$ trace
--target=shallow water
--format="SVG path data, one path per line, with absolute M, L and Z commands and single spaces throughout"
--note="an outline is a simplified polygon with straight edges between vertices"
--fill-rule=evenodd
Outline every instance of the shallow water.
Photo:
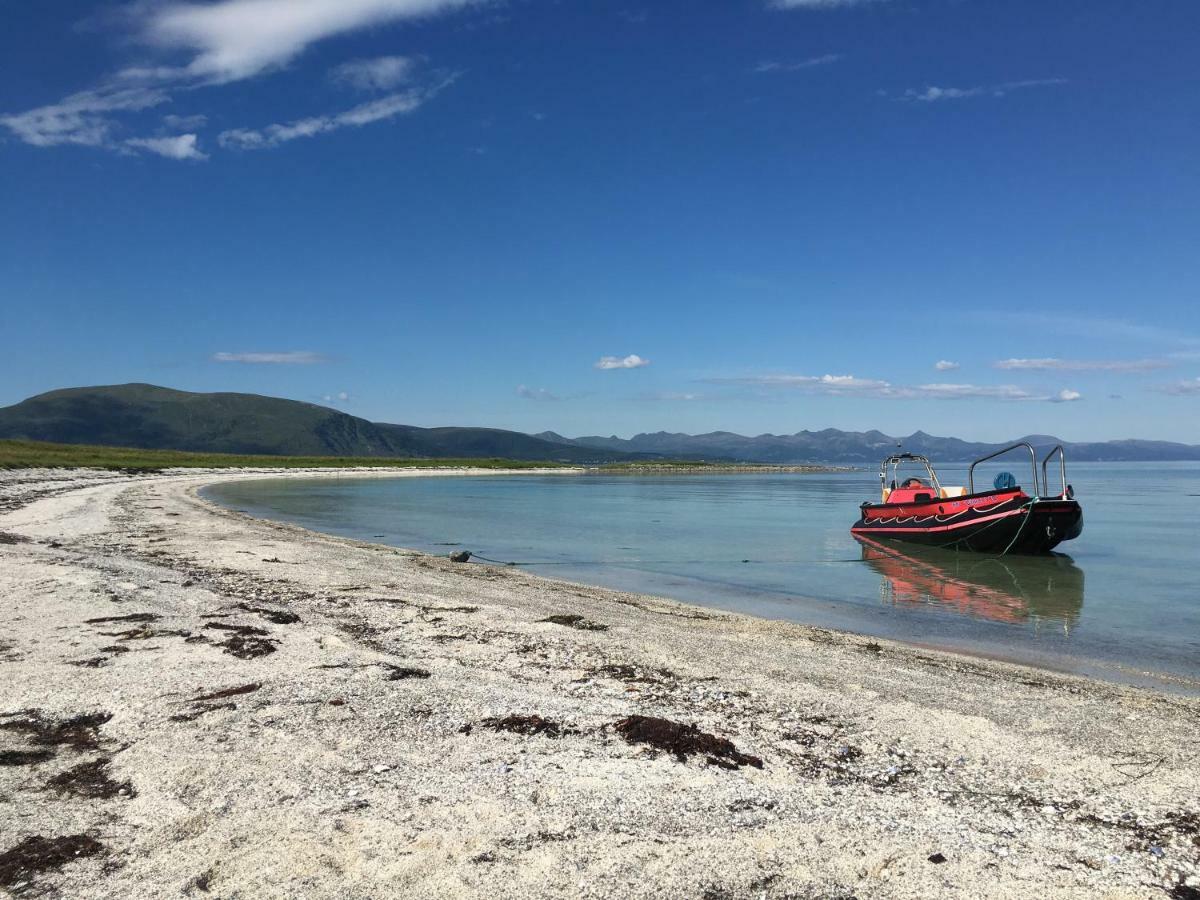
M 231 507 L 325 532 L 443 554 L 460 547 L 495 561 L 514 562 L 542 574 L 775 618 L 976 653 L 1200 694 L 1200 565 L 1196 554 L 1200 525 L 1194 513 L 1200 492 L 1200 463 L 1090 463 L 1071 466 L 1068 476 L 1085 511 L 1084 534 L 1051 557 L 1002 557 L 923 549 L 901 544 L 862 546 L 848 533 L 860 502 L 878 495 L 878 478 L 871 472 L 686 476 L 487 476 L 472 478 L 257 480 L 211 486 L 206 495 Z M 965 466 L 948 466 L 939 472 L 944 484 L 965 484 Z M 995 470 L 981 470 L 975 484 L 989 486 Z M 1005 467 L 1022 475 L 1018 462 Z

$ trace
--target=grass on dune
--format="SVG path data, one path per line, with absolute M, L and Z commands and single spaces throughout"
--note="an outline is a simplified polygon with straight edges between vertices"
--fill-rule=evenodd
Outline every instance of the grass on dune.
M 351 467 L 418 468 L 454 467 L 509 468 L 558 467 L 560 463 L 500 459 L 396 458 L 244 455 L 61 444 L 14 440 L 0 440 L 0 469 L 41 468 L 96 468 L 112 470 L 153 471 L 175 467 L 198 468 L 347 468 Z

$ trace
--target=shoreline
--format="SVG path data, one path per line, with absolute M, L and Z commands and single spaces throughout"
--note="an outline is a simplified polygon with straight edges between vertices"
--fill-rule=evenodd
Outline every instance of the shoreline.
M 0 792 L 14 812 L 0 828 L 0 855 L 31 835 L 92 833 L 105 850 L 33 879 L 71 896 L 150 896 L 160 893 L 351 896 L 774 897 L 855 893 L 859 896 L 1156 896 L 1200 876 L 1200 771 L 1194 755 L 1200 700 L 569 582 L 326 535 L 228 510 L 195 494 L 203 485 L 236 477 L 309 477 L 303 471 L 218 471 L 138 475 L 64 472 L 0 472 L 0 753 L 50 753 L 38 762 L 0 766 Z M 716 740 L 694 754 L 640 742 L 631 715 L 693 725 Z M 45 786 L 66 771 L 102 760 L 110 782 L 130 788 L 103 798 Z M 43 723 L 104 712 L 82 747 L 38 743 L 34 708 Z M 445 471 L 372 472 L 370 476 L 436 477 Z M 191 698 L 252 685 L 253 691 L 193 702 Z
M 871 632 L 869 613 L 847 614 L 837 623 L 815 623 L 769 610 L 744 611 L 715 600 L 709 602 L 663 591 L 640 591 L 636 586 L 603 584 L 588 580 L 582 572 L 571 576 L 558 576 L 551 565 L 509 563 L 472 553 L 472 564 L 509 565 L 564 586 L 579 586 L 646 595 L 704 610 L 711 610 L 761 620 L 796 624 L 864 640 L 884 641 L 913 649 L 1009 664 L 1040 672 L 1140 688 L 1200 699 L 1200 679 L 1185 674 L 1143 667 L 1128 662 L 1096 656 L 1012 650 L 1001 642 L 971 639 L 938 641 Z M 590 467 L 556 468 L 540 470 L 467 469 L 449 466 L 446 470 L 415 472 L 404 470 L 391 474 L 468 475 L 505 477 L 552 474 L 584 477 L 610 475 L 652 475 L 651 471 L 627 470 L 611 473 Z M 206 497 L 201 492 L 218 485 L 223 479 L 217 479 L 197 489 L 196 496 L 220 510 L 249 515 L 253 520 L 284 524 L 296 529 L 298 533 L 351 539 L 375 546 L 373 540 L 319 530 L 253 513 Z M 774 601 L 784 596 L 805 606 L 816 616 L 826 601 L 808 595 L 755 592 Z M 817 466 L 776 467 L 771 471 L 804 474 L 849 471 L 850 467 Z M 390 544 L 377 545 L 444 558 L 448 552 Z M 722 472 L 702 470 L 689 472 L 681 469 L 663 474 L 680 475 L 746 474 L 741 469 Z M 349 478 L 387 477 L 389 473 L 365 468 L 350 472 Z M 299 470 L 295 477 L 342 477 L 338 474 L 323 475 L 324 470 Z M 293 470 L 278 470 L 278 477 L 287 477 Z

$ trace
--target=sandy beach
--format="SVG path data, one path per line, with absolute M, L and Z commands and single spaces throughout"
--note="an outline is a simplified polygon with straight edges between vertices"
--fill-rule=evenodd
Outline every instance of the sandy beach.
M 69 897 L 772 898 L 1084 897 L 1200 898 L 1200 701 L 537 577 L 516 569 L 469 563 L 317 534 L 215 507 L 196 494 L 206 483 L 264 473 L 195 471 L 151 475 L 35 470 L 0 474 L 0 895 Z

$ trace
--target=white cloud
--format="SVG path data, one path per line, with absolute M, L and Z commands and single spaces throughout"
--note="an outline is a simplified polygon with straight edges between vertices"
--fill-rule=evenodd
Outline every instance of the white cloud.
M 190 77 L 218 83 L 243 79 L 289 63 L 317 41 L 369 27 L 432 16 L 476 4 L 480 0 L 223 0 L 213 3 L 170 3 L 164 6 L 152 6 L 143 24 L 142 37 L 148 43 L 166 49 L 176 49 L 195 54 L 181 71 Z
M 1131 360 L 1070 360 L 1055 358 L 1011 358 L 993 363 L 994 368 L 1008 370 L 1053 371 L 1101 371 L 1119 373 L 1135 373 L 1146 372 L 1170 367 L 1171 363 L 1165 360 L 1155 359 Z
M 769 60 L 761 62 L 754 67 L 753 72 L 758 73 L 785 72 L 796 71 L 823 66 L 838 62 L 843 58 L 841 54 L 835 54 L 831 53 L 798 61 L 786 62 Z
M 19 139 L 34 146 L 47 147 L 68 144 L 96 147 L 113 146 L 111 113 L 118 112 L 137 112 L 168 102 L 170 97 L 160 90 L 144 88 L 115 88 L 107 87 L 71 95 L 56 103 L 19 113 L 0 116 L 0 124 L 10 129 Z
M 650 361 L 641 357 L 636 354 L 632 354 L 625 357 L 605 356 L 595 363 L 595 368 L 602 370 L 632 369 L 644 367 L 650 365 Z
M 322 401 L 328 403 L 348 403 L 351 398 L 347 391 L 342 391 L 335 394 L 327 394 L 323 396 Z
M 1008 82 L 989 86 L 980 86 L 965 88 L 928 86 L 921 90 L 907 89 L 900 99 L 921 102 L 934 102 L 983 96 L 1002 97 L 1014 91 L 1038 87 L 1063 85 L 1067 83 L 1067 79 L 1057 78 L 1049 78 Z
M 387 91 L 411 80 L 415 64 L 412 59 L 404 56 L 384 56 L 372 59 L 360 59 L 351 61 L 338 66 L 332 70 L 331 75 L 334 81 L 362 90 Z
M 208 155 L 200 151 L 197 144 L 198 139 L 196 134 L 184 134 L 171 137 L 145 138 L 130 139 L 125 141 L 125 146 L 139 149 L 143 149 L 171 159 L 180 160 L 195 160 L 200 161 L 208 159 Z
M 1069 389 L 1063 389 L 1058 394 L 1051 398 L 1051 402 L 1061 403 L 1066 402 L 1073 402 L 1082 399 L 1082 395 L 1077 391 Z
M 961 367 L 959 363 L 947 360 L 939 360 L 934 367 L 938 372 L 958 370 Z
M 544 388 L 538 388 L 534 389 L 522 384 L 517 389 L 517 395 L 525 399 L 537 401 L 558 401 L 562 399 L 561 397 Z
M 323 363 L 327 361 L 327 357 L 321 354 L 307 351 L 289 351 L 285 352 L 246 352 L 242 353 L 218 352 L 213 354 L 212 360 L 218 362 L 227 362 L 251 364 L 280 364 L 307 365 Z
M 232 129 L 221 133 L 217 140 L 223 148 L 250 150 L 270 148 L 296 139 L 310 137 L 348 127 L 359 127 L 414 112 L 453 79 L 449 79 L 441 84 L 428 89 L 413 89 L 389 95 L 357 106 L 337 114 L 311 117 L 283 124 L 273 124 L 260 129 Z

